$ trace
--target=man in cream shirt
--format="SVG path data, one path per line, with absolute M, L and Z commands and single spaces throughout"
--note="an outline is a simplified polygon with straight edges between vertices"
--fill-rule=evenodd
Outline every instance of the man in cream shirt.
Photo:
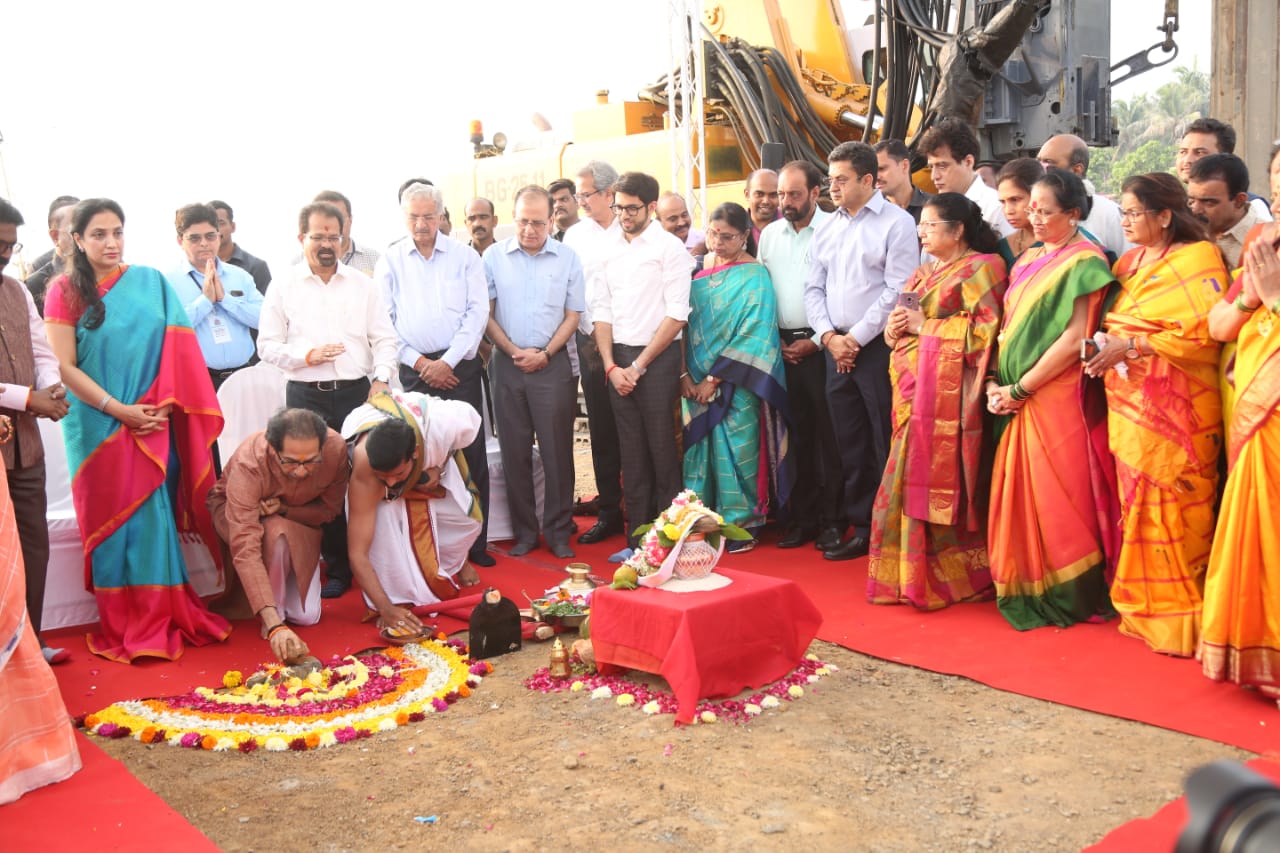
M 376 392 L 387 391 L 396 364 L 399 345 L 386 303 L 369 277 L 337 260 L 343 234 L 343 213 L 328 202 L 315 202 L 303 208 L 299 217 L 299 240 L 303 247 L 303 261 L 291 268 L 287 276 L 274 280 L 263 300 L 257 346 L 260 358 L 281 368 L 287 377 L 286 405 L 291 408 L 307 408 L 319 414 L 331 429 L 339 430 L 348 414 Z M 328 578 L 321 595 L 330 598 L 341 596 L 350 587 L 351 577 L 347 551 L 345 519 L 341 516 L 325 526 L 322 548 Z

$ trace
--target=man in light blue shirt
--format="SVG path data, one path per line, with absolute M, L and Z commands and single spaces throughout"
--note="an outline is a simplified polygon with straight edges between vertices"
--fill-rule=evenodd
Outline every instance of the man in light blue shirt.
M 872 505 L 887 461 L 891 430 L 892 393 L 889 378 L 889 350 L 881 335 L 903 285 L 920 262 L 914 221 L 909 213 L 885 199 L 875 187 L 879 163 L 873 147 L 859 142 L 844 142 L 834 148 L 828 158 L 833 198 L 839 195 L 839 208 L 812 238 L 805 298 L 807 319 L 827 352 L 827 393 L 830 417 L 840 449 L 844 480 L 844 504 L 853 535 L 823 556 L 830 560 L 847 560 L 868 554 Z
M 434 186 L 416 183 L 406 188 L 400 199 L 410 239 L 393 243 L 375 265 L 374 281 L 382 290 L 400 344 L 399 375 L 404 390 L 467 402 L 481 415 L 483 406 L 482 363 L 476 355 L 489 317 L 488 288 L 481 259 L 472 248 L 454 240 L 438 238 L 444 203 L 441 191 Z M 496 563 L 486 552 L 489 508 L 489 481 L 484 429 L 463 452 L 478 492 L 486 522 L 468 557 L 474 565 L 486 567 Z
M 184 304 L 216 390 L 234 372 L 256 361 L 256 345 L 252 334 L 259 326 L 262 298 L 251 275 L 238 267 L 223 263 L 218 257 L 220 241 L 216 211 L 206 204 L 188 204 L 175 213 L 177 241 L 187 259 L 165 276 Z
M 536 548 L 539 531 L 533 477 L 532 444 L 536 436 L 544 473 L 544 503 L 541 530 L 547 546 L 557 558 L 568 559 L 576 556 L 568 541 L 575 528 L 572 516 L 574 487 L 573 438 L 576 384 L 566 347 L 576 331 L 585 303 L 585 285 L 580 261 L 573 250 L 549 238 L 553 205 L 549 192 L 537 186 L 527 186 L 516 192 L 514 214 L 517 235 L 492 245 L 483 256 L 491 309 L 486 331 L 493 342 L 498 432 L 515 542 L 509 553 L 518 557 Z
M 768 269 L 776 294 L 779 332 L 793 422 L 791 446 L 796 458 L 796 479 L 787 508 L 788 530 L 777 543 L 779 548 L 795 548 L 816 539 L 816 547 L 825 551 L 839 544 L 845 528 L 841 463 L 826 400 L 826 360 L 807 318 L 805 296 L 810 245 L 814 235 L 831 216 L 817 205 L 824 174 L 809 161 L 794 161 L 783 166 L 778 175 L 779 205 L 783 217 L 762 229 L 757 259 Z

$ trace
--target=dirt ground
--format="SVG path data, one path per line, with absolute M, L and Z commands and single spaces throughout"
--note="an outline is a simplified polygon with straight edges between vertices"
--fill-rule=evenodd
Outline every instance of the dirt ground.
M 646 849 L 787 850 L 1079 850 L 1130 819 L 1149 814 L 1181 794 L 1184 777 L 1196 766 L 1220 758 L 1250 758 L 1250 754 L 1217 743 L 1002 692 L 969 681 L 885 662 L 817 641 L 810 651 L 841 669 L 792 702 L 740 726 L 722 722 L 676 728 L 671 716 L 650 716 L 583 693 L 536 694 L 521 683 L 548 659 L 549 646 L 540 643 L 494 660 L 495 672 L 467 699 L 426 721 L 350 744 L 302 753 L 221 754 L 115 740 L 95 741 L 226 851 Z

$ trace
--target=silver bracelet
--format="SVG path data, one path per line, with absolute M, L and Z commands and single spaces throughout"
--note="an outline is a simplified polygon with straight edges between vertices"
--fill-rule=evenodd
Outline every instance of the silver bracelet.
M 106 409 L 110 401 L 114 399 L 112 395 L 106 394 L 98 406 L 98 410 L 104 414 Z

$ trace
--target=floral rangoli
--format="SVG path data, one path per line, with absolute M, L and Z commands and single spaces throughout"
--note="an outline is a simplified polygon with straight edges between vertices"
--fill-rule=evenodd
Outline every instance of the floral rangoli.
M 457 641 L 426 641 L 358 656 L 335 657 L 304 677 L 292 676 L 279 665 L 267 665 L 246 679 L 236 670 L 226 673 L 219 688 L 199 687 L 182 695 L 153 699 L 122 701 L 76 721 L 100 737 L 118 738 L 131 737 L 140 741 L 216 751 L 300 751 L 345 743 L 426 719 L 427 714 L 442 712 L 458 699 L 465 698 L 493 668 L 489 663 L 467 661 L 464 643 Z

